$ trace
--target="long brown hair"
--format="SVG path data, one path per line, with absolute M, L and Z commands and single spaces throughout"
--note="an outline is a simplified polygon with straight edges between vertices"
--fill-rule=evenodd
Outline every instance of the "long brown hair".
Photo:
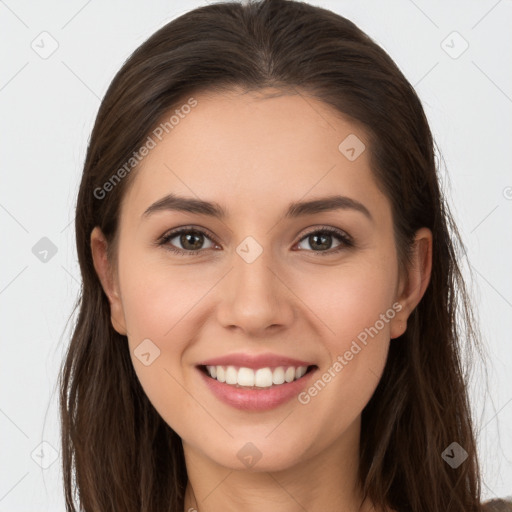
M 139 383 L 131 361 L 127 339 L 112 328 L 109 303 L 92 264 L 90 232 L 99 225 L 109 242 L 109 260 L 115 265 L 120 204 L 137 169 L 136 165 L 114 183 L 111 178 L 128 162 L 164 115 L 179 106 L 195 93 L 240 87 L 247 91 L 271 87 L 316 97 L 350 120 L 361 125 L 368 136 L 370 160 L 375 179 L 391 203 L 397 249 L 402 267 L 408 264 L 408 255 L 416 230 L 427 226 L 433 233 L 433 261 L 431 281 L 423 298 L 410 317 L 405 335 L 392 341 L 382 379 L 362 414 L 360 481 L 364 493 L 378 506 L 389 506 L 400 512 L 475 512 L 480 510 L 480 477 L 467 386 L 472 349 L 480 349 L 459 262 L 465 251 L 441 189 L 433 138 L 418 95 L 386 52 L 352 22 L 328 10 L 295 1 L 265 0 L 244 5 L 236 2 L 212 4 L 191 11 L 166 24 L 135 51 L 114 78 L 102 102 L 89 143 L 76 206 L 76 243 L 83 284 L 75 309 L 78 313 L 69 348 L 59 376 L 64 486 L 67 511 L 76 511 L 74 499 L 78 498 L 79 509 L 88 512 L 182 512 L 187 478 L 181 440 L 156 412 Z M 454 469 L 441 455 L 454 441 L 467 452 L 467 459 Z M 463 349 L 470 355 L 464 363 Z

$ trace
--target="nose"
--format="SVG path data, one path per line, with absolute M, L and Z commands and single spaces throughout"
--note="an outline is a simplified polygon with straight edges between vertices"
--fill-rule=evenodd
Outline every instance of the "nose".
M 256 337 L 269 336 L 269 331 L 280 330 L 290 325 L 294 318 L 293 295 L 286 283 L 286 279 L 279 270 L 279 266 L 272 261 L 270 250 L 265 250 L 253 261 L 245 259 L 236 252 L 233 257 L 233 267 L 220 284 L 217 313 L 219 321 L 223 327 L 233 330 L 239 330 L 247 336 Z

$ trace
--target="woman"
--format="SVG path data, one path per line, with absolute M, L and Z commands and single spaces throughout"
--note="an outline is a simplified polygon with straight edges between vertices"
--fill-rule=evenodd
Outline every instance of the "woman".
M 266 0 L 252 4 L 224 3 L 197 8 L 166 25 L 139 47 L 116 75 L 100 107 L 88 149 L 76 210 L 77 247 L 83 280 L 78 319 L 60 378 L 66 508 L 76 510 L 72 494 L 77 490 L 81 511 L 349 510 L 372 511 L 482 511 L 478 462 L 459 342 L 478 344 L 457 257 L 459 238 L 438 183 L 432 135 L 417 94 L 388 55 L 351 22 L 327 10 L 297 2 Z M 465 330 L 455 320 L 461 314 Z

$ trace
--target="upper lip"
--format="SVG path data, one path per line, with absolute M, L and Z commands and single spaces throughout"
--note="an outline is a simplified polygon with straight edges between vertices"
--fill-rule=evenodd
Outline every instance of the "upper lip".
M 199 363 L 198 366 L 230 366 L 245 367 L 255 369 L 269 367 L 277 367 L 281 366 L 286 367 L 298 367 L 303 366 L 307 367 L 313 365 L 313 363 L 300 360 L 284 356 L 268 353 L 264 354 L 254 355 L 240 353 L 236 353 L 206 360 Z

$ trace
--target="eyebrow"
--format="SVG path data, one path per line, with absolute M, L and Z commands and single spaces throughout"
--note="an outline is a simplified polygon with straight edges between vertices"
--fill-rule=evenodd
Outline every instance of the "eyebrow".
M 353 210 L 364 214 L 370 221 L 374 220 L 370 212 L 363 204 L 358 201 L 345 196 L 336 195 L 320 198 L 308 201 L 297 201 L 289 204 L 285 214 L 285 218 L 295 218 L 306 215 L 310 215 L 328 211 L 343 210 Z M 205 215 L 220 219 L 224 219 L 228 216 L 226 211 L 222 206 L 215 202 L 210 202 L 198 199 L 185 197 L 171 193 L 158 200 L 146 209 L 142 215 L 143 218 L 147 217 L 156 212 L 170 210 Z

